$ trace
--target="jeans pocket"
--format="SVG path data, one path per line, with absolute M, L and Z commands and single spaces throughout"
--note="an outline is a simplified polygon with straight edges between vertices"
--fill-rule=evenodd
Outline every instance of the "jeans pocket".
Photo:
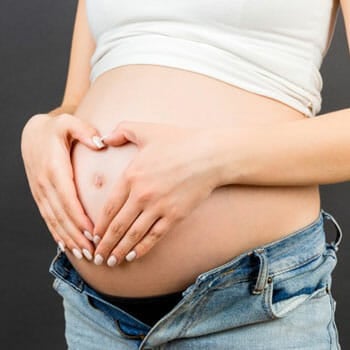
M 266 289 L 267 307 L 272 318 L 282 318 L 306 302 L 317 298 L 321 298 L 329 294 L 332 279 L 331 275 L 337 261 L 335 253 L 332 248 L 326 248 L 324 253 L 316 258 L 291 271 L 287 271 L 272 277 Z

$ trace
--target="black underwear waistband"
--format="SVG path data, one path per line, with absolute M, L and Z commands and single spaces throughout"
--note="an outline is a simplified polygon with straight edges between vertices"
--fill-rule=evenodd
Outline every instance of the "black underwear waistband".
M 121 309 L 127 312 L 144 323 L 152 326 L 160 319 L 166 314 L 172 310 L 175 306 L 182 298 L 182 291 L 178 292 L 154 296 L 142 297 L 129 297 L 115 296 L 106 294 L 99 292 L 103 299 Z

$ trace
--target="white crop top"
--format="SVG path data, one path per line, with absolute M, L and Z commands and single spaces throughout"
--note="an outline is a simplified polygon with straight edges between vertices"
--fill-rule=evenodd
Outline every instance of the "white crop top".
M 319 70 L 333 35 L 338 6 L 338 0 L 146 0 L 86 0 L 89 25 L 96 42 L 96 49 L 91 58 L 91 68 L 90 81 L 92 82 L 101 74 L 115 67 L 131 64 L 154 64 L 175 67 L 199 73 L 218 79 L 249 91 L 276 99 L 311 117 L 315 116 L 321 109 L 321 92 L 323 83 Z

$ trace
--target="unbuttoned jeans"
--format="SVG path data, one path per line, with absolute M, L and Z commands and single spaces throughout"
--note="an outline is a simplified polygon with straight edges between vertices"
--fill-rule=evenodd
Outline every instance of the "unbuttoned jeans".
M 224 264 L 199 275 L 194 283 L 183 292 L 183 297 L 175 307 L 152 327 L 145 324 L 128 313 L 104 300 L 102 296 L 84 281 L 70 263 L 65 254 L 58 247 L 56 256 L 52 260 L 49 270 L 54 277 L 53 287 L 62 298 L 65 318 L 65 339 L 70 350 L 127 350 L 132 349 L 221 350 L 279 350 L 283 349 L 320 350 L 340 349 L 337 330 L 334 318 L 336 303 L 331 293 L 332 274 L 337 262 L 336 253 L 343 234 L 340 226 L 331 214 L 321 209 L 319 216 L 314 222 L 274 242 L 257 247 L 236 257 Z M 333 242 L 327 243 L 324 219 L 330 220 L 336 229 L 337 237 Z

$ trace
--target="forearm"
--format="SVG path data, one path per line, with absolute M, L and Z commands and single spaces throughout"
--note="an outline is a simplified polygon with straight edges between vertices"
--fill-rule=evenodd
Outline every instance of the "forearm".
M 56 116 L 64 113 L 73 114 L 74 114 L 77 107 L 76 105 L 71 104 L 69 105 L 62 105 L 48 112 L 47 114 L 51 116 Z
M 337 111 L 325 114 L 312 118 L 308 118 L 271 126 L 252 128 L 222 129 L 216 129 L 214 139 L 217 145 L 217 154 L 220 164 L 220 170 L 218 174 L 218 185 L 233 184 L 262 185 L 280 186 L 287 185 L 299 185 L 326 184 L 342 182 L 350 180 L 350 108 Z

